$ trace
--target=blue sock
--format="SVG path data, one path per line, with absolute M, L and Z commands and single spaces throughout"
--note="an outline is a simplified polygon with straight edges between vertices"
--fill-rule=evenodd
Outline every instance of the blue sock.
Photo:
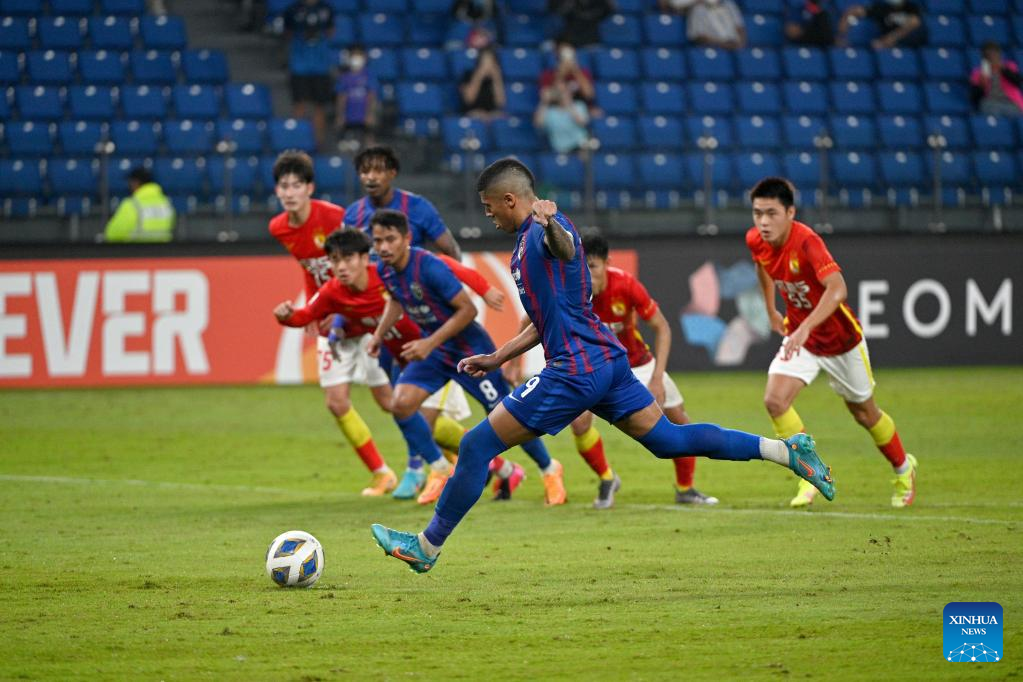
M 464 435 L 460 445 L 458 463 L 452 476 L 445 486 L 437 505 L 434 516 L 423 533 L 432 545 L 440 547 L 468 511 L 479 499 L 485 486 L 489 462 L 496 456 L 508 448 L 496 434 L 489 421 L 485 419 Z
M 727 429 L 711 424 L 698 424 L 678 425 L 671 423 L 663 414 L 660 419 L 649 432 L 636 440 L 656 456 L 665 459 L 683 456 L 702 456 L 714 459 L 745 461 L 761 458 L 759 445 L 761 437 L 741 431 Z
M 394 418 L 396 423 L 404 436 L 410 451 L 421 455 L 430 463 L 437 461 L 443 455 L 433 439 L 431 430 L 428 423 L 418 411 L 405 419 Z
M 407 468 L 413 470 L 418 470 L 422 469 L 424 461 L 422 457 L 410 453 L 408 459 Z
M 521 445 L 521 447 L 536 463 L 541 470 L 545 469 L 551 464 L 551 459 L 547 449 L 540 438 L 536 438 Z

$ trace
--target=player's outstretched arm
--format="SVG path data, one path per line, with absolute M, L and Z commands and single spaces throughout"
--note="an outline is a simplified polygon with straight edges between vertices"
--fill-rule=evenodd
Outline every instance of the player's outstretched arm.
M 553 255 L 560 260 L 570 261 L 575 255 L 575 246 L 573 236 L 556 221 L 552 219 L 558 210 L 555 202 L 548 200 L 538 200 L 532 203 L 532 212 L 535 221 L 545 228 L 545 243 Z

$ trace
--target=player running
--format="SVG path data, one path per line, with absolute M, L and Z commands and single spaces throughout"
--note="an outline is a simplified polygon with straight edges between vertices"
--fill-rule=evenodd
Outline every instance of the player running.
M 372 534 L 385 553 L 406 562 L 415 572 L 426 572 L 435 565 L 443 543 L 482 494 L 489 461 L 504 450 L 545 433 L 555 434 L 588 409 L 630 435 L 660 459 L 691 455 L 738 461 L 765 459 L 787 467 L 816 485 L 829 500 L 835 495 L 829 468 L 818 458 L 812 438 L 802 432 L 786 440 L 769 439 L 708 424 L 675 425 L 664 416 L 650 392 L 631 371 L 625 350 L 595 315 L 590 303 L 591 285 L 576 228 L 550 201 L 536 199 L 532 172 L 518 160 L 507 158 L 492 163 L 481 173 L 476 186 L 486 213 L 501 231 L 517 236 L 510 267 L 523 306 L 533 324 L 495 352 L 463 358 L 457 368 L 469 377 L 482 377 L 498 371 L 504 362 L 541 343 L 548 363 L 544 369 L 495 405 L 493 411 L 463 438 L 458 465 L 443 493 L 427 528 L 419 534 L 397 531 L 373 523 Z
M 787 179 L 776 177 L 762 179 L 751 191 L 754 225 L 746 234 L 746 243 L 753 257 L 772 329 L 784 337 L 780 350 L 769 367 L 764 401 L 778 437 L 789 437 L 804 430 L 803 422 L 792 405 L 799 392 L 813 381 L 821 370 L 828 374 L 830 386 L 841 397 L 857 422 L 869 432 L 877 447 L 892 466 L 895 474 L 891 505 L 898 508 L 912 504 L 916 491 L 917 460 L 905 452 L 892 418 L 877 406 L 873 397 L 874 381 L 866 343 L 859 322 L 846 304 L 847 288 L 841 269 L 829 252 L 821 237 L 806 225 L 795 220 L 794 188 Z M 810 506 L 817 492 L 813 487 L 801 481 L 797 494 L 789 504 L 797 508 Z M 785 300 L 785 318 L 776 309 L 775 287 Z
M 651 392 L 669 421 L 682 425 L 690 423 L 679 388 L 665 370 L 671 344 L 671 326 L 641 282 L 627 272 L 609 265 L 609 244 L 603 236 L 593 235 L 582 240 L 583 251 L 592 282 L 592 303 L 594 314 L 613 331 L 626 351 L 629 363 L 637 377 Z M 571 427 L 578 452 L 600 478 L 595 508 L 606 509 L 613 506 L 614 496 L 621 486 L 620 478 L 608 465 L 601 436 L 593 425 L 593 413 L 586 411 L 571 423 Z M 699 492 L 693 485 L 695 457 L 680 457 L 672 460 L 676 476 L 675 501 L 679 504 L 715 505 L 719 499 Z M 647 322 L 655 332 L 654 353 L 645 343 L 636 325 L 637 316 Z

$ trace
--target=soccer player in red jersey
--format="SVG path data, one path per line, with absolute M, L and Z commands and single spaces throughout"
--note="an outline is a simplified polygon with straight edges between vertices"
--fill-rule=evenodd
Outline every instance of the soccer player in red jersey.
M 675 382 L 665 370 L 671 344 L 671 326 L 641 282 L 625 271 L 608 265 L 609 246 L 605 237 L 594 235 L 581 240 L 592 283 L 592 305 L 597 317 L 614 332 L 627 353 L 629 364 L 639 380 L 650 390 L 669 421 L 676 424 L 689 424 L 690 420 L 685 410 L 682 396 Z M 577 450 L 601 480 L 593 506 L 598 509 L 610 508 L 621 482 L 607 462 L 601 437 L 593 424 L 593 413 L 584 411 L 571 425 Z M 695 457 L 673 458 L 676 480 L 675 499 L 678 504 L 718 504 L 717 498 L 700 493 L 693 485 Z M 655 333 L 654 352 L 650 350 L 636 326 L 637 316 L 649 324 Z
M 764 401 L 778 436 L 784 438 L 805 430 L 802 421 L 792 405 L 799 392 L 823 370 L 828 376 L 831 387 L 840 396 L 857 422 L 867 430 L 895 473 L 892 506 L 899 508 L 910 505 L 915 498 L 917 462 L 914 456 L 905 452 L 892 418 L 877 406 L 873 397 L 874 380 L 866 344 L 859 322 L 846 304 L 847 287 L 839 266 L 829 252 L 821 237 L 806 225 L 795 220 L 794 187 L 785 178 L 769 177 L 759 182 L 751 191 L 754 225 L 746 234 L 746 243 L 753 257 L 772 329 L 785 338 L 769 369 Z M 790 502 L 791 507 L 805 507 L 812 503 L 817 490 L 800 483 L 798 494 Z M 785 302 L 785 317 L 776 309 L 775 288 L 780 292 Z

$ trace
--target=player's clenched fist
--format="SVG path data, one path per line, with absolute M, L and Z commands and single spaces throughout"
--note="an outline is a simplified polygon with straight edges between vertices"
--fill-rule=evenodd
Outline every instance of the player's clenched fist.
M 473 377 L 482 377 L 497 368 L 498 364 L 495 359 L 493 354 L 481 354 L 468 357 L 459 361 L 457 369 L 460 373 L 464 373 Z
M 533 202 L 532 207 L 532 212 L 535 220 L 543 226 L 547 225 L 550 218 L 554 216 L 558 210 L 556 203 L 550 200 L 539 199 Z
M 285 322 L 290 318 L 294 311 L 291 302 L 286 301 L 276 306 L 273 312 L 276 319 L 281 322 Z

